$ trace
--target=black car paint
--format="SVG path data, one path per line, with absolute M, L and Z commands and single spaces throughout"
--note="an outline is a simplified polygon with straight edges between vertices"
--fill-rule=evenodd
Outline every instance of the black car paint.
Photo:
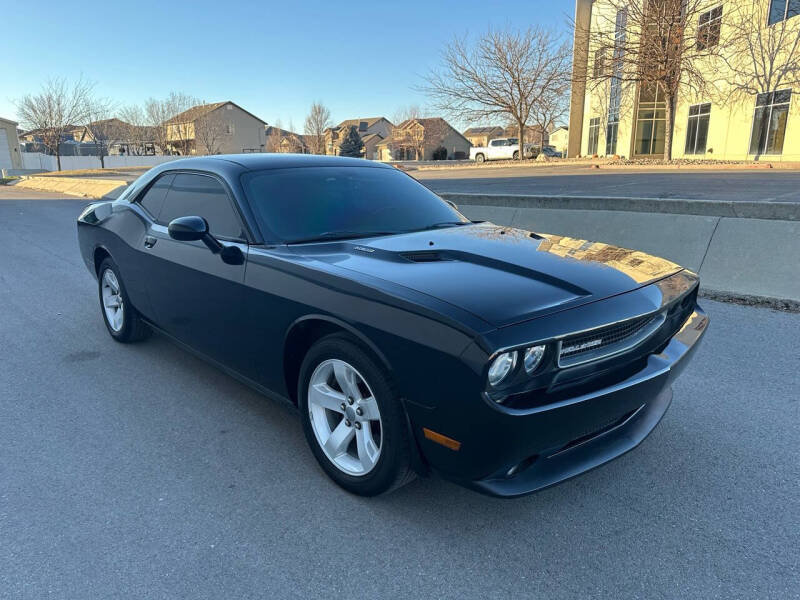
M 669 404 L 669 384 L 697 345 L 708 320 L 696 304 L 697 276 L 667 261 L 607 246 L 482 224 L 369 239 L 288 245 L 264 238 L 240 183 L 240 176 L 251 169 L 353 164 L 392 168 L 358 159 L 277 155 L 242 155 L 177 161 L 150 170 L 115 202 L 91 204 L 78 219 L 80 249 L 88 268 L 96 275 L 98 251 L 110 254 L 120 268 L 131 302 L 151 324 L 272 396 L 295 400 L 300 347 L 313 331 L 347 330 L 359 339 L 389 371 L 406 408 L 410 428 L 421 455 L 420 469 L 427 465 L 451 479 L 493 495 L 514 496 L 540 489 L 605 462 L 638 444 L 657 423 Z M 579 367 L 559 370 L 551 362 L 523 388 L 508 391 L 526 399 L 521 408 L 507 407 L 486 398 L 486 372 L 490 358 L 501 350 L 557 340 L 561 337 L 673 306 L 682 306 L 681 321 L 664 339 L 652 339 L 651 347 Z M 246 261 L 240 265 L 226 264 L 200 241 L 177 242 L 134 201 L 153 179 L 167 170 L 211 174 L 224 182 L 242 217 L 247 239 L 221 241 L 222 245 L 239 247 Z M 463 442 L 458 452 L 432 442 L 422 434 L 423 426 Z M 513 477 L 504 477 L 506 470 L 522 461 L 525 468 Z M 589 432 L 596 435 L 564 450 Z

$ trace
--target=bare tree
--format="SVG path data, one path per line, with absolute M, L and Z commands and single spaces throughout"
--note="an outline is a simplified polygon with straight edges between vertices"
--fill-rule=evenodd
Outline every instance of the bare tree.
M 330 110 L 320 102 L 314 102 L 311 106 L 309 113 L 305 120 L 304 127 L 304 131 L 310 151 L 314 154 L 325 154 L 325 130 L 332 126 Z
M 149 145 L 154 143 L 155 135 L 154 128 L 147 124 L 147 118 L 144 111 L 140 106 L 135 105 L 132 105 L 121 108 L 119 112 L 120 119 L 123 123 L 124 131 L 123 140 L 129 155 L 140 155 L 147 154 Z
M 145 109 L 148 125 L 153 128 L 154 141 L 164 154 L 172 153 L 178 147 L 184 154 L 189 152 L 190 142 L 194 137 L 194 129 L 192 121 L 170 122 L 175 117 L 200 103 L 197 99 L 182 92 L 170 92 L 169 96 L 164 99 L 151 98 L 146 101 Z
M 196 116 L 192 114 L 182 115 L 195 106 L 203 104 L 196 98 L 181 92 L 171 92 L 166 100 L 169 110 L 174 116 L 166 123 L 168 139 L 171 145 L 178 148 L 183 155 L 191 155 L 193 148 L 193 141 L 196 141 L 195 126 Z
M 153 134 L 153 142 L 163 154 L 171 154 L 167 132 L 166 122 L 175 115 L 165 100 L 158 100 L 150 97 L 145 104 L 145 113 L 147 126 L 150 127 Z
M 455 38 L 443 53 L 441 69 L 429 72 L 421 89 L 432 98 L 437 108 L 463 122 L 477 122 L 488 118 L 509 117 L 517 124 L 520 140 L 525 140 L 525 130 L 535 106 L 555 88 L 560 90 L 569 76 L 570 49 L 562 35 L 549 30 L 534 26 L 525 31 L 489 31 L 478 39 L 473 47 L 464 39 Z
M 283 130 L 281 121 L 279 118 L 275 124 L 271 127 L 266 140 L 265 151 L 269 153 L 278 153 L 282 152 Z
M 405 121 L 423 117 L 423 113 L 419 105 L 413 104 L 415 105 L 408 105 L 400 107 L 394 112 L 393 119 L 394 124 L 399 125 Z
M 597 10 L 597 23 L 589 32 L 589 48 L 595 59 L 594 69 L 586 71 L 589 87 L 596 87 L 599 81 L 610 81 L 609 118 L 614 119 L 623 83 L 638 84 L 640 100 L 654 103 L 656 111 L 665 110 L 664 158 L 671 161 L 673 126 L 678 97 L 680 93 L 701 94 L 706 90 L 707 82 L 703 61 L 708 57 L 717 55 L 719 44 L 705 39 L 708 30 L 700 27 L 700 18 L 709 8 L 708 0 L 606 0 L 601 10 Z M 658 108 L 663 98 L 663 109 Z
M 86 130 L 89 138 L 94 144 L 101 162 L 101 168 L 105 168 L 105 158 L 109 155 L 111 147 L 120 142 L 125 137 L 125 123 L 114 117 L 115 111 L 113 103 L 106 99 L 95 99 L 90 102 L 87 118 Z
M 786 18 L 766 27 L 760 25 L 764 17 L 764 4 L 762 0 L 741 0 L 733 6 L 731 2 L 724 6 L 725 29 L 730 33 L 724 41 L 725 51 L 719 54 L 726 65 L 720 77 L 739 95 L 752 96 L 773 91 L 781 87 L 796 87 L 800 81 L 800 21 Z
M 544 139 L 546 134 L 548 134 L 555 128 L 556 124 L 564 121 L 568 115 L 569 108 L 568 85 L 565 85 L 559 89 L 555 89 L 544 97 L 534 106 L 531 116 L 531 121 L 538 129 L 539 137 L 538 141 L 540 149 L 544 147 L 545 143 Z
M 221 153 L 222 142 L 228 134 L 229 130 L 228 128 L 229 124 L 221 117 L 221 111 L 214 111 L 198 118 L 194 122 L 194 135 L 196 151 L 199 154 L 213 155 Z
M 17 112 L 24 127 L 31 130 L 37 130 L 46 148 L 56 156 L 59 172 L 61 168 L 61 160 L 60 145 L 68 130 L 85 122 L 90 111 L 94 85 L 81 77 L 71 85 L 64 79 L 51 79 L 43 86 L 38 94 L 29 94 L 16 101 Z

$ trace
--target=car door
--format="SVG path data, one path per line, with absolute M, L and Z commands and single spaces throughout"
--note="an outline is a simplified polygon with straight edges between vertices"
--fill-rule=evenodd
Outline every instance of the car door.
M 157 324 L 168 333 L 211 358 L 235 367 L 235 341 L 245 325 L 241 315 L 244 279 L 248 249 L 242 223 L 233 198 L 222 180 L 211 174 L 192 172 L 179 172 L 174 175 L 155 221 L 150 226 L 144 241 L 145 250 L 149 255 L 149 275 L 146 286 Z M 224 246 L 238 246 L 244 258 L 241 264 L 229 264 L 200 241 L 176 241 L 169 236 L 168 225 L 175 218 L 195 215 L 205 218 L 209 225 L 209 230 Z
M 503 155 L 505 143 L 505 139 L 497 139 L 491 141 L 489 145 L 488 152 L 488 158 L 493 160 L 503 158 Z

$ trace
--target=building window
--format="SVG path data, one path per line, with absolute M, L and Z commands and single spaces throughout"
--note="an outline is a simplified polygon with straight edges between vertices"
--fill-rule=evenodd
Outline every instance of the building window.
M 622 46 L 625 39 L 627 20 L 627 10 L 622 9 L 617 12 L 615 26 L 615 43 L 612 60 L 612 74 L 610 87 L 607 119 L 605 155 L 611 156 L 616 154 L 618 127 L 620 116 L 620 110 L 622 87 L 622 60 L 624 50 Z
M 591 156 L 597 154 L 600 123 L 600 117 L 590 118 L 588 145 L 588 155 Z
M 700 15 L 698 28 L 697 45 L 698 50 L 703 50 L 711 48 L 715 46 L 719 43 L 720 35 L 722 12 L 722 5 L 715 8 Z
M 705 154 L 706 148 L 711 104 L 709 103 L 694 105 L 689 107 L 689 111 L 685 149 L 685 154 Z
M 791 96 L 791 89 L 758 94 L 754 113 L 749 154 L 780 154 L 782 151 Z
M 800 15 L 800 0 L 771 0 L 769 13 L 768 16 L 768 24 L 771 25 L 786 20 L 795 16 Z
M 666 113 L 664 96 L 663 92 L 658 85 L 642 83 L 640 87 L 634 146 L 634 155 L 663 155 L 665 142 L 665 119 Z
M 601 48 L 595 51 L 593 69 L 593 77 L 598 78 L 605 74 L 605 48 Z
M 616 149 L 618 133 L 618 127 L 619 123 L 617 119 L 617 121 L 608 123 L 606 133 L 606 156 L 612 156 L 616 154 Z
M 225 130 L 227 135 L 233 135 L 234 131 L 234 127 L 232 122 L 228 122 L 227 121 Z

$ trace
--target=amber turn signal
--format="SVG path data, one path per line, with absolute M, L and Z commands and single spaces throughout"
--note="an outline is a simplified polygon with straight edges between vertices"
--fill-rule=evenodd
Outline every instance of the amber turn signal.
M 442 445 L 452 450 L 456 451 L 460 450 L 461 442 L 434 431 L 427 428 L 423 428 L 423 431 L 425 438 Z

